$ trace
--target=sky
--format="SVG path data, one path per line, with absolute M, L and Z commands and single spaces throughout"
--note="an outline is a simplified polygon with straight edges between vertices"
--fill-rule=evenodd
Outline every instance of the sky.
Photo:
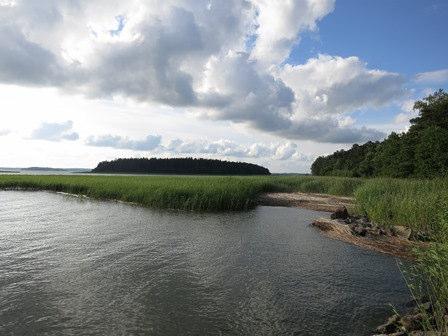
M 381 140 L 391 132 L 404 132 L 409 126 L 409 119 L 416 115 L 412 103 L 441 88 L 448 89 L 448 0 L 167 0 L 162 2 L 155 0 L 0 0 L 0 167 L 46 166 L 68 168 L 78 167 L 93 168 L 100 161 L 124 157 L 201 157 L 251 162 L 263 165 L 273 172 L 308 172 L 315 158 L 358 143 Z

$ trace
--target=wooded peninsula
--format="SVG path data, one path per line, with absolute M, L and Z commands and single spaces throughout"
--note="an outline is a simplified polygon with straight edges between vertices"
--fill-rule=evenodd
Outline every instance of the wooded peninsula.
M 268 169 L 258 165 L 249 163 L 218 160 L 214 159 L 192 158 L 125 158 L 111 161 L 106 161 L 100 162 L 96 168 L 91 171 L 94 173 L 126 173 L 149 174 L 159 174 L 216 175 L 271 175 Z

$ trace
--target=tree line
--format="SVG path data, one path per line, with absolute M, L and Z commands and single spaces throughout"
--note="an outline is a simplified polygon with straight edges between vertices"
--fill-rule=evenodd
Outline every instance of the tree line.
M 410 120 L 411 125 L 408 131 L 398 134 L 393 132 L 382 142 L 368 142 L 362 145 L 354 144 L 350 150 L 340 150 L 330 155 L 317 158 L 312 165 L 311 170 L 313 175 L 329 175 L 359 177 L 375 177 L 379 176 L 403 178 L 413 177 L 418 178 L 430 178 L 442 176 L 448 176 L 448 94 L 443 90 L 439 90 L 414 104 L 414 109 L 418 111 L 418 116 Z
M 94 173 L 129 173 L 152 174 L 198 174 L 221 175 L 271 175 L 268 169 L 258 165 L 244 162 L 235 162 L 212 159 L 194 158 L 121 158 L 111 161 L 104 161 L 99 163 L 96 168 L 91 171 Z

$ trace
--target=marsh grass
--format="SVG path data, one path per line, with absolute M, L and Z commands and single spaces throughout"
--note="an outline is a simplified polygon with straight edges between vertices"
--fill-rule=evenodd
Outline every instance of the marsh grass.
M 448 179 L 420 180 L 378 179 L 370 180 L 355 191 L 355 197 L 360 210 L 366 213 L 372 220 L 385 226 L 398 225 L 407 226 L 414 230 L 421 230 L 433 236 L 439 235 L 441 230 L 446 226 L 439 221 L 441 211 L 448 205 Z
M 428 248 L 415 250 L 415 254 L 417 258 L 415 263 L 401 267 L 408 287 L 412 295 L 417 303 L 417 307 L 422 317 L 421 324 L 421 328 L 427 332 L 437 332 L 441 335 L 448 335 L 448 208 L 444 207 L 441 212 L 438 220 L 440 230 L 434 241 Z
M 358 211 L 366 214 L 374 221 L 384 226 L 397 225 L 410 226 L 412 229 L 438 233 L 441 229 L 438 219 L 440 210 L 448 203 L 448 179 L 430 180 L 368 179 L 338 177 L 290 176 L 275 175 L 271 176 L 143 176 L 91 175 L 0 175 L 0 188 L 19 188 L 58 191 L 85 195 L 93 198 L 109 200 L 113 199 L 137 203 L 143 206 L 201 211 L 221 211 L 250 209 L 256 205 L 257 196 L 265 192 L 289 192 L 296 191 L 347 196 L 355 196 Z
M 256 204 L 257 196 L 264 192 L 301 191 L 305 192 L 330 193 L 341 195 L 352 195 L 355 188 L 364 182 L 358 179 L 341 180 L 325 177 L 293 176 L 247 176 L 243 177 L 235 176 L 120 176 L 86 175 L 3 175 L 0 178 L 0 188 L 21 188 L 25 189 L 59 191 L 76 194 L 80 194 L 97 199 L 112 200 L 110 199 L 132 202 L 148 207 L 203 211 L 243 210 L 253 208 Z

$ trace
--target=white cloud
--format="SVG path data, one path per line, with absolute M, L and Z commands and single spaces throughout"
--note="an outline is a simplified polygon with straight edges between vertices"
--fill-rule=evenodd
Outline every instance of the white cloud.
M 416 83 L 433 84 L 438 84 L 447 83 L 448 81 L 448 69 L 443 69 L 439 70 L 426 72 L 416 74 L 415 79 Z
M 0 83 L 57 88 L 65 92 L 80 93 L 91 98 L 129 98 L 136 101 L 184 108 L 209 118 L 243 123 L 259 130 L 288 139 L 303 139 L 327 142 L 360 142 L 381 137 L 381 132 L 364 128 L 355 128 L 331 115 L 346 113 L 359 108 L 384 105 L 399 96 L 403 82 L 399 75 L 379 70 L 370 70 L 356 57 L 345 58 L 322 56 L 297 66 L 281 65 L 302 31 L 316 29 L 317 22 L 334 9 L 334 0 L 291 0 L 285 1 L 245 0 L 214 1 L 208 0 L 127 1 L 111 0 L 83 1 L 79 0 L 44 0 L 37 2 L 21 0 L 0 9 Z M 124 146 L 120 139 L 101 139 L 101 141 Z M 255 37 L 253 50 L 245 44 Z M 278 67 L 264 67 L 273 63 Z
M 415 100 L 413 99 L 407 99 L 403 101 L 402 101 L 400 105 L 401 112 L 396 115 L 394 119 L 394 123 L 403 127 L 407 127 L 409 124 L 409 120 L 414 117 L 418 114 L 418 111 L 414 110 L 414 106 Z
M 301 115 L 335 115 L 350 112 L 365 107 L 379 107 L 390 103 L 404 94 L 403 88 L 404 80 L 399 74 L 368 68 L 366 64 L 357 57 L 342 58 L 338 56 L 320 55 L 316 58 L 311 58 L 305 64 L 295 65 L 287 65 L 279 72 L 279 76 L 287 85 L 293 89 L 296 95 L 296 108 Z
M 156 148 L 160 145 L 161 136 L 148 135 L 145 139 L 141 140 L 132 140 L 127 137 L 123 137 L 115 135 L 104 135 L 96 137 L 90 136 L 86 141 L 86 145 L 90 146 L 103 147 L 108 147 L 120 149 L 127 149 L 139 151 L 147 151 L 152 150 Z
M 49 123 L 45 122 L 40 125 L 37 129 L 33 130 L 31 135 L 31 139 L 41 140 L 56 141 L 67 140 L 72 141 L 80 139 L 78 133 L 73 131 L 73 121 L 65 121 L 67 122 L 55 123 Z
M 288 142 L 277 144 L 271 144 L 255 143 L 247 145 L 242 145 L 230 140 L 219 140 L 215 141 L 197 140 L 189 141 L 187 140 L 175 139 L 170 141 L 167 145 L 161 147 L 161 151 L 168 152 L 174 154 L 207 154 L 216 155 L 224 157 L 249 158 L 268 158 L 282 160 L 287 160 L 293 158 L 299 159 L 305 157 L 298 150 L 298 145 L 290 142 Z
M 0 136 L 4 136 L 9 134 L 11 131 L 7 129 L 0 129 Z
M 288 142 L 278 146 L 275 150 L 275 158 L 279 160 L 285 160 L 289 159 L 293 157 L 298 158 L 300 157 L 300 153 L 297 151 L 298 145 L 290 142 Z
M 205 107 L 210 106 L 206 114 L 213 118 L 241 122 L 247 122 L 256 128 L 268 130 L 278 130 L 283 128 L 287 125 L 294 97 L 293 91 L 281 81 L 268 74 L 262 74 L 257 71 L 254 62 L 248 61 L 248 54 L 232 52 L 221 58 L 212 58 L 207 65 L 204 82 L 205 91 L 202 102 Z
M 214 141 L 202 140 L 191 140 L 173 139 L 162 145 L 162 136 L 148 135 L 144 140 L 134 140 L 127 137 L 123 137 L 115 135 L 104 135 L 95 137 L 91 136 L 86 139 L 85 145 L 99 147 L 107 147 L 119 149 L 124 149 L 136 151 L 150 151 L 159 155 L 169 154 L 170 155 L 204 155 L 214 157 L 253 158 L 267 158 L 281 160 L 287 160 L 292 158 L 300 160 L 307 157 L 298 151 L 298 145 L 290 142 L 285 142 L 274 144 L 253 143 L 245 145 L 237 143 L 233 141 L 224 139 Z
M 355 124 L 356 120 L 350 116 L 343 116 L 338 119 L 339 126 L 340 125 L 342 127 L 346 127 L 353 126 Z
M 298 42 L 300 32 L 306 30 L 315 30 L 317 21 L 321 20 L 325 16 L 334 10 L 335 0 L 284 0 L 280 1 L 264 0 L 254 0 L 258 15 L 256 19 L 258 26 L 256 30 L 257 38 L 254 49 L 251 56 L 265 66 L 280 63 L 287 58 L 293 45 Z

